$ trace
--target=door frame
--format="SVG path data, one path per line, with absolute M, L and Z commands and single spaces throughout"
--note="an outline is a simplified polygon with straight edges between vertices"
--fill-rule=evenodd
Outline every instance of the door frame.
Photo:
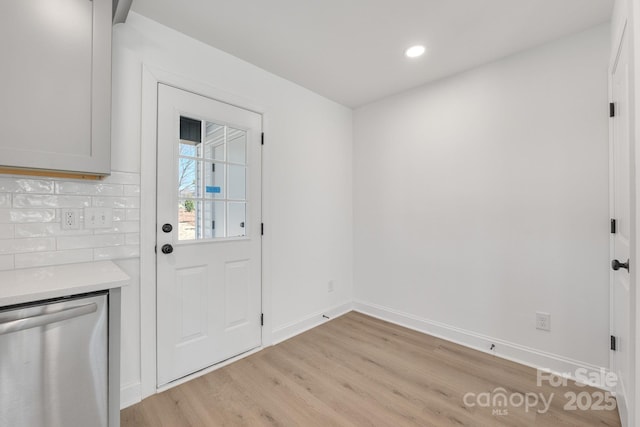
M 205 96 L 224 103 L 257 113 L 262 115 L 262 133 L 268 133 L 268 115 L 265 109 L 252 101 L 204 83 L 151 66 L 143 63 L 142 70 L 141 124 L 140 134 L 141 146 L 141 205 L 140 214 L 145 220 L 141 220 L 140 263 L 140 394 L 142 399 L 219 368 L 238 359 L 258 351 L 272 344 L 271 323 L 272 316 L 270 271 L 271 273 L 270 250 L 271 239 L 267 234 L 263 235 L 261 252 L 262 256 L 262 310 L 265 320 L 262 329 L 262 345 L 254 350 L 188 376 L 161 388 L 157 387 L 156 372 L 157 368 L 156 275 L 156 202 L 157 186 L 156 182 L 158 85 L 163 84 L 196 94 Z M 262 222 L 270 223 L 269 184 L 266 180 L 265 167 L 268 163 L 267 152 L 262 146 Z
M 636 291 L 637 281 L 636 266 L 640 266 L 640 260 L 636 251 L 637 233 L 637 218 L 638 210 L 636 206 L 637 198 L 635 194 L 637 187 L 635 165 L 636 152 L 635 143 L 636 139 L 634 115 L 635 115 L 634 78 L 633 34 L 630 30 L 629 21 L 625 16 L 622 20 L 612 36 L 611 50 L 608 71 L 608 96 L 609 102 L 616 102 L 613 98 L 613 73 L 619 57 L 623 38 L 626 34 L 628 43 L 629 77 L 629 112 L 629 172 L 630 198 L 629 202 L 630 238 L 629 257 L 631 264 L 631 268 L 629 280 L 630 288 L 629 319 L 629 363 L 631 377 L 627 378 L 625 399 L 622 406 L 618 403 L 617 408 L 623 424 L 634 425 L 638 409 L 635 405 L 638 386 L 636 382 L 637 368 L 638 364 L 636 363 L 638 339 L 637 334 L 640 330 L 637 326 L 638 318 L 638 306 L 636 302 L 640 296 Z M 613 126 L 610 121 L 609 126 L 609 211 L 611 215 L 614 210 L 614 203 L 613 138 Z M 614 319 L 614 303 L 613 288 L 614 272 L 610 267 L 609 284 L 609 310 L 610 331 L 613 335 Z M 609 357 L 609 371 L 614 373 L 614 353 L 610 350 Z M 610 239 L 610 253 L 609 262 L 615 258 L 613 235 Z

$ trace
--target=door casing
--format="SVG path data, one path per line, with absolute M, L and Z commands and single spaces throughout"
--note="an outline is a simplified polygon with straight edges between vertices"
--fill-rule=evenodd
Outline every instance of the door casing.
M 264 324 L 262 330 L 262 346 L 252 351 L 191 375 L 162 388 L 157 388 L 156 377 L 156 354 L 157 350 L 156 327 L 156 255 L 155 251 L 156 231 L 156 192 L 157 118 L 158 84 L 163 84 L 204 96 L 263 115 L 263 132 L 268 136 L 269 124 L 269 115 L 266 109 L 256 104 L 252 101 L 204 83 L 151 66 L 143 63 L 142 72 L 141 138 L 141 218 L 146 219 L 141 222 L 140 263 L 140 322 L 141 359 L 140 373 L 141 381 L 138 390 L 131 392 L 131 400 L 138 396 L 143 399 L 156 393 L 217 369 L 240 358 L 245 357 L 272 344 L 271 267 L 270 247 L 271 239 L 267 232 L 262 238 L 262 305 L 264 316 Z M 268 178 L 269 150 L 264 145 L 262 155 L 262 213 L 263 223 L 269 224 L 271 216 L 270 203 L 270 183 Z
M 623 345 L 631 350 L 628 355 L 630 375 L 625 381 L 626 394 L 624 403 L 618 402 L 618 410 L 623 424 L 634 425 L 635 413 L 634 403 L 637 387 L 635 383 L 637 330 L 636 325 L 637 310 L 635 302 L 638 296 L 635 289 L 637 277 L 636 270 L 638 265 L 636 261 L 636 215 L 638 211 L 635 206 L 636 200 L 635 170 L 634 166 L 635 148 L 634 116 L 635 112 L 633 96 L 631 94 L 628 99 L 628 112 L 626 113 L 629 117 L 628 129 L 629 145 L 629 220 L 630 224 L 629 257 L 631 267 L 629 279 L 629 292 L 630 296 L 628 318 L 628 342 Z M 608 73 L 609 83 L 609 101 L 615 103 L 613 92 L 613 76 L 625 35 L 627 38 L 627 58 L 630 64 L 630 71 L 628 81 L 628 92 L 633 93 L 633 67 L 632 40 L 633 34 L 629 31 L 627 19 L 619 28 L 618 33 L 613 35 L 612 51 Z M 610 123 L 609 130 L 610 212 L 614 212 L 614 150 L 613 146 L 614 138 L 613 123 Z M 610 270 L 610 329 L 614 334 L 615 330 L 614 318 L 616 310 L 614 299 L 613 287 L 615 274 L 622 274 Z M 609 370 L 615 373 L 615 353 L 610 351 Z M 616 258 L 612 236 L 610 248 L 610 261 Z

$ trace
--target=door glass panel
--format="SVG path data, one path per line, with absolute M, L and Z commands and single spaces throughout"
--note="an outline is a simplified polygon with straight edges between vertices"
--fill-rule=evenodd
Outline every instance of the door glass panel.
M 187 141 L 182 141 L 180 142 L 179 151 L 179 155 L 181 156 L 198 157 L 199 155 L 198 150 L 199 144 L 194 144 Z
M 178 208 L 178 226 L 179 240 L 196 240 L 196 202 L 192 199 L 183 199 L 179 201 Z
M 178 175 L 178 198 L 193 198 L 198 197 L 197 175 L 198 176 L 197 170 L 198 162 L 193 159 L 180 157 L 178 161 L 179 166 Z
M 205 151 L 204 155 L 204 159 L 225 161 L 225 151 L 226 127 L 212 122 L 207 122 L 206 125 Z
M 229 193 L 228 198 L 235 200 L 244 200 L 246 192 L 246 186 L 245 167 L 236 165 L 229 165 L 229 182 L 228 189 Z
M 246 195 L 247 163 L 247 131 L 212 122 L 180 116 L 180 135 L 178 142 L 177 168 L 179 241 L 187 241 L 245 236 L 247 227 L 246 221 L 247 203 Z
M 224 199 L 226 195 L 225 186 L 225 177 L 226 165 L 222 163 L 215 163 L 203 162 L 204 174 L 203 197 L 207 199 Z
M 201 142 L 202 128 L 202 124 L 200 120 L 183 116 L 180 116 L 180 136 L 179 155 L 182 156 L 199 157 L 199 147 Z
M 208 201 L 206 202 L 201 202 L 202 206 L 202 218 L 203 218 L 198 235 L 198 239 L 207 239 L 225 237 L 225 202 L 212 202 Z
M 242 164 L 242 165 L 246 164 L 246 140 L 247 136 L 245 131 L 231 128 L 229 128 L 228 133 L 227 147 L 228 153 L 228 162 L 233 163 Z
M 246 203 L 230 202 L 228 204 L 228 236 L 233 237 L 246 236 Z

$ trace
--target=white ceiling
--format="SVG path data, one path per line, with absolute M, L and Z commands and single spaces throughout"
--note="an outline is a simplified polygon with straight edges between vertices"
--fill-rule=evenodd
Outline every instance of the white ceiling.
M 516 52 L 604 22 L 610 18 L 614 0 L 247 0 L 134 0 L 132 9 L 137 12 L 347 106 L 354 107 L 505 56 Z M 427 45 L 427 54 L 422 58 L 410 60 L 404 57 L 404 50 L 415 43 Z

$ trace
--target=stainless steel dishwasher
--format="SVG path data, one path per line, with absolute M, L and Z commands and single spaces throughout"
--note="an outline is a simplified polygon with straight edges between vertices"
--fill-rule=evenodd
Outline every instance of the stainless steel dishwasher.
M 23 427 L 106 427 L 108 422 L 108 332 L 107 293 L 103 292 L 1 308 L 0 311 L 0 426 Z

